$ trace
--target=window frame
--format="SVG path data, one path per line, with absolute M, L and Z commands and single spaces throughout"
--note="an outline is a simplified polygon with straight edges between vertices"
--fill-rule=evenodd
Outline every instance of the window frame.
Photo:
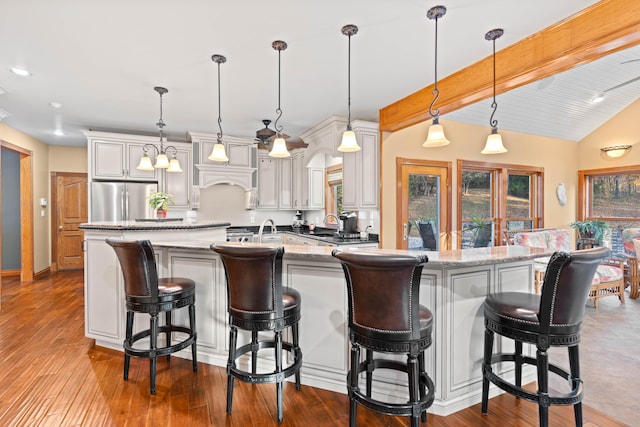
M 492 194 L 495 194 L 493 209 L 494 215 L 493 219 L 494 247 L 506 244 L 502 238 L 502 231 L 506 229 L 506 221 L 511 219 L 506 217 L 508 177 L 510 175 L 529 175 L 531 179 L 531 191 L 530 209 L 533 228 L 544 228 L 544 168 L 532 166 L 487 162 L 473 161 L 458 159 L 457 164 L 457 180 L 458 184 L 456 224 L 459 235 L 457 247 L 462 249 L 462 228 L 463 224 L 462 207 L 462 176 L 464 171 L 487 172 L 492 174 Z
M 578 170 L 578 194 L 577 219 L 581 221 L 596 219 L 607 221 L 621 221 L 640 222 L 640 217 L 596 217 L 591 214 L 592 206 L 590 201 L 592 177 L 615 175 L 640 175 L 640 165 L 632 165 L 630 166 L 624 166 L 598 169 L 582 170 Z

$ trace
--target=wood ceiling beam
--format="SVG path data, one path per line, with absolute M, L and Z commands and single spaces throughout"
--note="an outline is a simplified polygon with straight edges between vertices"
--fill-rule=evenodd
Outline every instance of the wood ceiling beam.
M 614 52 L 640 44 L 640 9 L 637 0 L 603 0 L 572 16 L 497 52 L 496 57 L 496 93 L 499 94 L 564 71 L 581 64 L 587 63 Z M 436 106 L 442 115 L 490 97 L 493 93 L 492 86 L 493 69 L 492 55 L 439 81 L 440 96 Z M 380 131 L 393 132 L 431 119 L 429 111 L 434 85 L 432 84 L 380 110 Z M 487 51 L 491 50 L 488 42 Z

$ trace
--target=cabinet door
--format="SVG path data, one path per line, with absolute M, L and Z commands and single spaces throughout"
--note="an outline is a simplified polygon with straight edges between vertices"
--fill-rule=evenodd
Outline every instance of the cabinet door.
M 122 323 L 124 303 L 122 276 L 117 257 L 113 249 L 102 239 L 86 239 L 85 266 L 85 333 L 87 337 L 109 342 L 117 346 L 121 344 L 124 337 L 124 327 Z
M 302 153 L 292 154 L 292 175 L 293 179 L 292 186 L 293 187 L 292 194 L 292 205 L 294 209 L 303 209 L 302 190 L 302 181 L 303 163 L 304 157 Z
M 252 160 L 253 155 L 253 151 L 255 151 L 255 146 L 244 143 L 227 142 L 225 147 L 229 160 L 228 164 L 231 166 L 254 167 Z
M 360 178 L 359 175 L 361 172 L 358 166 L 359 161 L 358 161 L 361 156 L 361 151 L 356 152 L 349 152 L 343 153 L 343 168 L 342 191 L 342 203 L 343 209 L 358 210 L 358 190 Z
M 293 209 L 293 178 L 292 174 L 293 160 L 290 158 L 283 158 L 277 160 L 279 175 L 278 180 L 279 184 L 278 205 L 279 209 Z
M 153 171 L 143 171 L 136 169 L 144 152 L 143 148 L 145 144 L 137 143 L 127 143 L 126 163 L 127 167 L 126 173 L 128 179 L 139 181 L 158 181 L 158 172 L 155 168 Z M 151 149 L 148 154 L 154 159 L 155 150 Z
M 93 141 L 92 160 L 93 164 L 92 171 L 92 178 L 103 179 L 125 179 L 126 175 L 126 169 L 125 165 L 126 151 L 125 143 L 121 142 L 97 141 Z
M 165 180 L 164 191 L 173 195 L 174 207 L 187 209 L 190 208 L 191 173 L 192 169 L 191 160 L 191 147 L 176 146 L 177 152 L 176 156 L 183 172 L 165 172 Z
M 265 156 L 258 159 L 258 209 L 277 209 L 277 204 L 278 200 L 276 192 L 277 190 L 277 168 L 275 159 Z
M 360 139 L 360 143 L 362 147 L 361 154 L 361 164 L 358 169 L 361 171 L 360 176 L 359 194 L 360 198 L 357 208 L 362 208 L 377 209 L 378 205 L 379 189 L 379 158 L 378 153 L 379 149 L 378 142 L 378 134 L 375 132 L 362 132 Z
M 324 209 L 324 177 L 325 173 L 323 168 L 308 168 L 309 180 L 309 209 Z

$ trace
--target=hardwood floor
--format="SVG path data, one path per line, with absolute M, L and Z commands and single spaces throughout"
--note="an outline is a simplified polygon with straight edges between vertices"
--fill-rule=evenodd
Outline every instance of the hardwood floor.
M 173 357 L 170 361 L 158 360 L 157 393 L 154 397 L 148 391 L 148 360 L 132 359 L 129 382 L 122 379 L 123 353 L 94 346 L 92 340 L 84 337 L 83 276 L 81 271 L 55 273 L 49 278 L 32 282 L 21 282 L 16 278 L 3 278 L 0 318 L 0 426 L 276 426 L 275 401 L 275 385 L 250 385 L 236 381 L 233 412 L 230 416 L 225 413 L 226 374 L 223 368 L 200 364 L 197 373 L 192 372 L 190 361 Z M 303 386 L 298 393 L 290 383 L 284 386 L 284 420 L 281 426 L 348 426 L 348 400 L 346 395 Z M 503 395 L 490 400 L 488 416 L 482 416 L 478 405 L 447 417 L 429 415 L 427 425 L 435 427 L 464 426 L 538 426 L 537 405 Z M 381 415 L 359 407 L 358 426 L 408 426 L 408 419 Z M 585 426 L 626 426 L 585 405 L 584 412 Z M 551 407 L 551 426 L 573 426 L 572 407 Z

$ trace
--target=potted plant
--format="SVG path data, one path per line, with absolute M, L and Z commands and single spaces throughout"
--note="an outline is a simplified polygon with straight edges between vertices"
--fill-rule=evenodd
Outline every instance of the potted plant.
M 152 192 L 148 197 L 148 201 L 151 208 L 155 210 L 158 218 L 165 218 L 169 205 L 175 204 L 172 198 L 172 194 L 167 193 L 163 192 Z
M 478 217 L 472 217 L 469 218 L 471 222 L 466 226 L 466 230 L 473 232 L 473 247 L 486 247 L 490 244 L 492 236 L 492 220 Z
M 605 221 L 601 220 L 587 220 L 583 221 L 575 221 L 569 225 L 577 230 L 579 239 L 592 239 L 601 244 L 605 231 L 610 229 L 609 225 Z

